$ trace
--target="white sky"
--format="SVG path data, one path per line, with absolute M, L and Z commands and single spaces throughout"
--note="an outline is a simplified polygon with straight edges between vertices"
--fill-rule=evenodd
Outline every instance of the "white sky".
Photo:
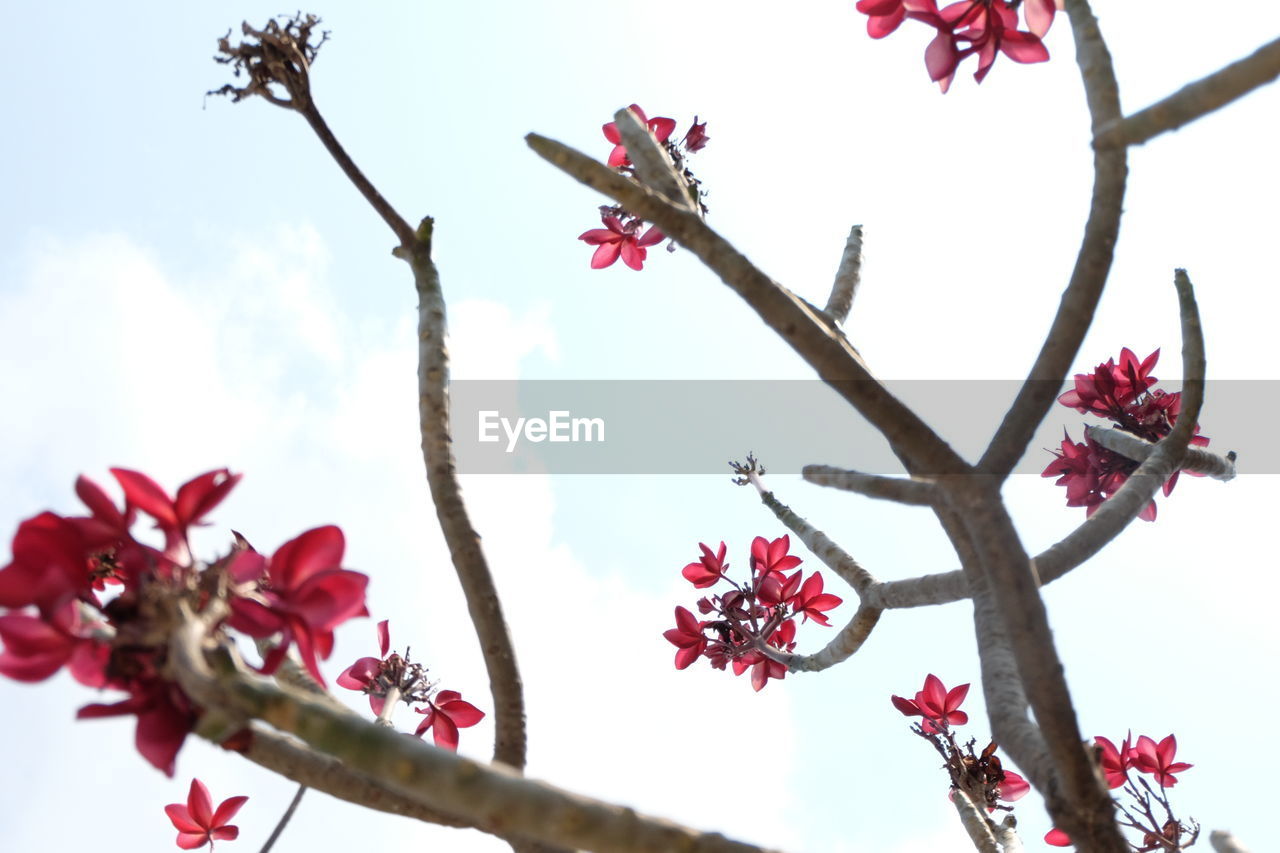
M 318 102 L 341 140 L 405 217 L 436 216 L 436 251 L 450 304 L 457 375 L 480 378 L 809 378 L 810 372 L 687 253 L 652 251 L 645 272 L 588 270 L 591 249 L 575 240 L 603 200 L 545 166 L 521 141 L 531 129 L 606 157 L 598 126 L 633 100 L 653 115 L 707 119 L 711 145 L 693 163 L 708 190 L 712 224 L 772 275 L 815 302 L 824 299 L 850 223 L 866 224 L 865 281 L 850 323 L 851 337 L 882 376 L 920 379 L 1021 378 L 1053 313 L 1079 240 L 1090 184 L 1087 123 L 1065 18 L 1047 38 L 1053 61 L 1026 68 L 1002 58 L 981 88 L 964 72 L 944 98 L 928 82 L 921 59 L 928 32 L 909 24 L 887 41 L 870 42 L 852 1 L 613 4 L 563 0 L 555 3 L 347 4 L 319 10 L 334 33 L 313 74 Z M 12 9 L 0 104 L 11 132 L 0 135 L 0 441 L 0 522 L 11 526 L 45 508 L 72 513 L 77 472 L 105 481 L 112 464 L 145 470 L 169 486 L 217 465 L 247 473 L 203 540 L 213 554 L 233 525 L 265 550 L 316 524 L 339 523 L 348 536 L 348 565 L 371 574 L 370 608 L 442 681 L 488 710 L 483 669 L 425 493 L 416 437 L 413 288 L 383 225 L 358 199 L 298 118 L 255 102 L 234 106 L 201 95 L 228 79 L 210 60 L 216 38 L 244 18 L 259 24 L 278 8 L 255 2 L 233 9 L 67 4 Z M 784 532 L 752 497 L 720 477 L 539 477 L 470 479 L 464 484 L 508 608 L 528 686 L 532 775 L 705 828 L 795 851 L 964 849 L 936 759 L 888 703 L 934 671 L 949 684 L 973 680 L 971 734 L 986 735 L 967 605 L 888 614 L 860 655 L 831 671 L 771 684 L 763 693 L 703 666 L 676 673 L 662 632 L 695 597 L 678 572 L 704 542 L 726 541 L 739 567 L 752 537 Z M 1181 812 L 1262 845 L 1271 821 L 1255 749 L 1240 749 L 1239 732 L 1280 701 L 1273 664 L 1280 642 L 1272 612 L 1274 475 L 1248 474 L 1229 484 L 1184 479 L 1154 525 L 1140 525 L 1046 594 L 1085 732 L 1178 735 L 1181 759 L 1195 763 L 1174 793 Z M 1198 285 L 1212 379 L 1276 380 L 1280 366 L 1267 344 L 1276 310 L 1276 89 L 1132 153 L 1131 186 L 1114 274 L 1077 368 L 1084 370 L 1129 346 L 1142 355 L 1162 346 L 1161 380 L 1180 374 L 1172 268 L 1185 265 Z M 293 792 L 293 785 L 193 738 L 169 781 L 133 752 L 131 719 L 72 723 L 74 709 L 97 698 L 65 676 L 35 687 L 0 682 L 0 723 L 9 734 L 0 777 L 0 850 L 175 850 L 163 804 L 181 801 L 194 775 L 219 798 L 248 793 L 237 851 L 260 847 Z M 1138 108 L 1254 49 L 1280 30 L 1280 7 L 1253 0 L 1211 16 L 1191 0 L 1099 0 L 1128 109 Z M 944 539 L 927 515 L 776 478 L 772 488 L 882 578 L 953 568 Z M 463 851 L 504 849 L 485 837 L 426 827 L 310 795 L 276 850 L 346 850 L 375 838 Z M 1018 476 L 1006 490 L 1029 549 L 1041 550 L 1081 520 L 1051 481 Z M 375 647 L 372 619 L 342 629 L 329 675 Z M 1200 421 L 1217 448 L 1231 449 L 1237 424 L 1215 420 L 1212 399 Z M 1035 802 L 1017 809 L 1030 850 L 1048 825 Z M 463 733 L 463 752 L 488 755 L 489 723 Z M 828 634 L 804 626 L 801 650 L 820 648 Z M 1062 407 L 1051 416 L 1078 436 L 1080 419 Z M 952 413 L 994 426 L 1002 411 Z M 760 402 L 762 417 L 805 418 Z M 1275 406 L 1259 382 L 1261 417 Z

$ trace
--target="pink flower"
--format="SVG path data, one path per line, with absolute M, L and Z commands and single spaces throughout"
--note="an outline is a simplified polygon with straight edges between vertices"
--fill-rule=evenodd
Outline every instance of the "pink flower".
M 226 497 L 242 476 L 238 474 L 232 475 L 228 469 L 216 469 L 196 477 L 179 487 L 176 498 L 170 498 L 163 488 L 145 474 L 127 469 L 113 468 L 111 472 L 124 491 L 128 508 L 140 509 L 156 520 L 156 526 L 165 533 L 167 553 L 178 547 L 185 548 L 188 527 L 196 525 Z
M 1174 762 L 1177 746 L 1175 736 L 1171 734 L 1157 744 L 1151 737 L 1141 736 L 1128 754 L 1132 767 L 1140 772 L 1154 775 L 1158 784 L 1162 787 L 1172 787 L 1179 781 L 1172 775 L 1190 769 L 1193 765 L 1182 762 Z
M 803 614 L 805 622 L 811 618 L 819 624 L 826 626 L 830 624 L 823 612 L 833 609 L 842 603 L 842 599 L 832 594 L 823 593 L 823 582 L 820 572 L 816 572 L 803 582 L 799 592 L 790 601 L 795 614 Z
M 678 606 L 675 608 L 676 628 L 666 630 L 663 636 L 678 649 L 675 658 L 675 665 L 677 669 L 687 668 L 702 655 L 707 646 L 707 639 L 702 633 L 704 623 L 696 619 L 692 613 L 685 608 Z
M 696 153 L 706 146 L 709 139 L 705 131 L 706 127 L 706 122 L 699 123 L 695 115 L 693 123 L 689 130 L 683 138 L 682 143 L 686 151 L 690 153 Z
M 868 35 L 874 39 L 880 39 L 892 33 L 900 26 L 906 15 L 904 0 L 857 0 L 856 10 L 868 15 L 867 27 Z
M 240 552 L 232 569 L 233 578 L 241 583 L 260 577 L 261 588 L 251 596 L 234 597 L 229 625 L 251 636 L 261 638 L 280 633 L 283 639 L 265 657 L 262 672 L 270 674 L 279 666 L 291 642 L 296 642 L 299 654 L 311 675 L 321 684 L 325 683 L 319 669 L 318 659 L 328 659 L 333 647 L 333 629 L 353 617 L 368 615 L 365 605 L 366 575 L 340 568 L 345 542 L 342 531 L 334 525 L 309 530 L 282 545 L 267 563 L 260 555 L 249 551 Z
M 415 736 L 421 737 L 428 729 L 432 729 L 435 746 L 457 751 L 459 737 L 458 729 L 473 726 L 486 716 L 483 712 L 462 699 L 458 691 L 443 690 L 430 700 L 426 709 L 415 708 L 416 713 L 427 715 L 414 732 Z
M 209 791 L 201 781 L 193 778 L 186 804 L 170 804 L 165 807 L 165 812 L 178 831 L 176 845 L 184 850 L 195 849 L 208 843 L 212 850 L 214 840 L 235 840 L 238 836 L 238 827 L 228 824 L 247 800 L 248 796 L 235 796 L 223 801 L 214 812 Z
M 698 562 L 688 564 L 682 571 L 682 575 L 697 588 L 705 588 L 715 585 L 723 576 L 728 566 L 724 561 L 726 553 L 726 544 L 722 541 L 715 555 L 704 543 L 698 543 L 703 555 Z
M 598 247 L 594 253 L 590 265 L 591 269 L 601 269 L 612 265 L 620 257 L 627 266 L 638 271 L 642 269 L 647 256 L 646 248 L 661 242 L 666 237 L 656 226 L 652 226 L 642 235 L 637 238 L 636 233 L 643 223 L 633 218 L 624 226 L 616 216 L 602 216 L 604 228 L 590 229 L 579 236 L 579 240 Z
M 771 542 L 763 537 L 757 536 L 753 541 L 751 548 L 751 566 L 754 572 L 761 574 L 772 572 L 782 573 L 790 570 L 801 564 L 801 558 L 787 553 L 789 549 L 789 536 L 785 535 Z
M 197 715 L 189 700 L 179 687 L 148 673 L 120 687 L 130 692 L 130 698 L 113 704 L 91 704 L 81 708 L 76 715 L 78 719 L 84 719 L 133 714 L 137 716 L 135 745 L 141 755 L 150 763 L 169 776 L 173 776 L 176 757 L 188 734 L 195 726 Z
M 1061 443 L 1061 451 L 1052 451 L 1057 458 L 1043 470 L 1041 477 L 1059 476 L 1055 484 L 1067 487 L 1067 507 L 1087 507 L 1087 517 L 1092 515 L 1102 503 L 1118 490 L 1138 467 L 1137 463 L 1107 449 L 1087 437 L 1085 443 L 1074 443 L 1066 436 Z M 1156 502 L 1151 501 L 1138 516 L 1145 521 L 1154 521 L 1157 514 Z
M 999 785 L 998 794 L 1000 799 L 1010 802 L 1016 801 L 1026 795 L 1031 789 L 1031 784 L 1018 774 L 1013 771 L 1003 771 L 1004 779 Z
M 664 143 L 675 129 L 676 123 L 673 119 L 660 117 L 648 120 L 643 110 L 637 104 L 631 104 L 630 109 L 642 122 L 646 124 L 659 143 Z M 602 126 L 603 133 L 607 140 L 615 145 L 610 155 L 607 162 L 610 167 L 617 168 L 622 166 L 631 165 L 615 122 L 610 122 Z
M 978 67 L 974 79 L 980 84 L 989 71 L 998 53 L 1003 53 L 1016 62 L 1031 63 L 1046 61 L 1050 56 L 1037 33 L 1017 30 L 1018 18 L 1016 9 L 1004 0 L 961 0 L 935 12 L 928 8 L 934 2 L 909 2 L 911 17 L 936 27 L 937 35 L 926 50 L 926 66 L 932 80 L 940 83 L 943 93 L 948 90 L 958 64 L 970 55 L 978 55 Z M 1037 26 L 1044 26 L 1042 11 L 1037 7 Z
M 1099 751 L 1099 761 L 1109 789 L 1121 788 L 1128 780 L 1127 770 L 1133 766 L 1130 755 L 1131 751 L 1130 740 L 1128 735 L 1118 749 L 1110 740 L 1104 737 L 1098 736 L 1095 740 L 1095 745 Z
M 945 729 L 952 724 L 958 725 L 966 723 L 968 719 L 967 713 L 958 709 L 966 697 L 970 685 L 966 683 L 947 691 L 943 683 L 934 674 L 929 674 L 926 679 L 923 690 L 917 693 L 914 700 L 908 700 L 898 696 L 891 696 L 892 703 L 900 712 L 907 716 L 923 716 L 922 727 L 926 733 L 933 734 Z
M 46 679 L 68 664 L 71 673 L 76 680 L 89 687 L 102 688 L 107 684 L 106 669 L 111 647 L 89 637 L 79 618 L 77 604 L 69 601 L 47 620 L 19 611 L 0 614 L 0 637 L 5 649 L 0 655 L 0 674 L 19 681 L 36 682 Z
M 362 657 L 357 660 L 337 677 L 336 682 L 341 687 L 368 693 L 371 707 L 374 713 L 380 715 L 385 703 L 386 687 L 379 683 L 384 673 L 389 669 L 394 669 L 399 661 L 399 655 L 388 656 L 390 646 L 389 639 L 389 620 L 382 620 L 376 625 L 381 657 Z
M 1092 374 L 1076 374 L 1074 378 L 1075 387 L 1062 394 L 1058 399 L 1061 404 L 1074 408 L 1081 413 L 1090 413 L 1105 417 L 1122 417 L 1125 408 L 1159 380 L 1149 374 L 1159 359 L 1159 348 L 1140 362 L 1132 351 L 1122 347 L 1121 362 L 1118 366 L 1113 359 L 1097 366 Z

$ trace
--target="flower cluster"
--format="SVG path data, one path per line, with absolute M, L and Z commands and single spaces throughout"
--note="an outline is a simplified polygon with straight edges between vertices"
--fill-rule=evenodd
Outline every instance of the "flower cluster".
M 186 850 L 199 848 L 209 843 L 211 849 L 215 840 L 236 840 L 240 832 L 237 826 L 228 824 L 247 800 L 248 796 L 235 796 L 223 801 L 214 811 L 209 790 L 199 779 L 192 779 L 186 804 L 169 804 L 164 810 L 178 832 L 176 843 L 179 848 Z
M 978 65 L 974 77 L 979 84 L 989 72 L 998 54 L 1002 53 L 1018 63 L 1036 63 L 1045 61 L 1050 57 L 1042 40 L 1052 24 L 1060 2 L 1055 0 L 961 0 L 939 10 L 936 0 L 857 0 L 856 9 L 868 15 L 867 30 L 872 38 L 879 39 L 891 34 L 908 18 L 934 28 L 936 34 L 925 51 L 925 62 L 930 78 L 939 84 L 944 93 L 948 90 L 960 63 L 970 56 L 976 56 Z M 1026 30 L 1019 30 L 1019 6 L 1025 19 Z
M 777 653 L 790 653 L 795 647 L 796 617 L 829 627 L 826 613 L 841 604 L 843 599 L 823 591 L 823 580 L 819 571 L 805 578 L 802 571 L 786 574 L 801 564 L 801 558 L 788 554 L 790 537 L 784 536 L 772 541 L 757 536 L 751 545 L 750 581 L 740 584 L 727 577 L 726 546 L 723 541 L 715 552 L 701 543 L 702 558 L 685 566 L 681 574 L 698 589 L 705 589 L 724 581 L 732 588 L 723 594 L 700 598 L 696 605 L 701 615 L 716 617 L 702 621 L 684 607 L 675 607 L 676 627 L 665 632 L 664 637 L 676 647 L 675 668 L 684 670 L 701 657 L 706 657 L 714 668 L 724 670 L 731 664 L 736 676 L 750 670 L 752 687 L 759 692 L 770 678 L 784 679 L 788 666 L 776 659 Z
M 1181 392 L 1168 393 L 1153 387 L 1158 380 L 1149 374 L 1158 360 L 1159 349 L 1140 361 L 1130 349 L 1123 348 L 1118 365 L 1113 358 L 1097 366 L 1091 374 L 1077 374 L 1074 378 L 1074 387 L 1060 396 L 1059 402 L 1080 412 L 1110 419 L 1117 428 L 1151 442 L 1158 441 L 1170 433 L 1180 413 Z M 1088 516 L 1121 487 L 1139 464 L 1100 445 L 1086 435 L 1084 443 L 1075 443 L 1065 433 L 1060 451 L 1052 451 L 1057 458 L 1042 471 L 1043 477 L 1058 476 L 1057 484 L 1067 487 L 1067 506 L 1086 508 Z M 1157 511 L 1153 500 L 1139 515 L 1143 520 L 1155 521 Z M 1176 484 L 1180 472 L 1176 472 L 1163 484 L 1163 494 L 1168 497 Z M 1198 434 L 1198 424 L 1191 445 L 1207 446 L 1210 439 Z
M 330 656 L 334 628 L 351 617 L 367 615 L 364 602 L 367 576 L 340 568 L 345 542 L 337 527 L 317 528 L 286 543 L 269 558 L 255 552 L 242 540 L 223 557 L 209 564 L 193 559 L 187 536 L 227 495 L 241 477 L 219 468 L 184 483 L 173 498 L 147 475 L 125 469 L 111 469 L 126 499 L 122 509 L 95 482 L 80 476 L 75 489 L 89 514 L 65 517 L 48 511 L 22 522 L 12 541 L 12 562 L 0 569 L 0 638 L 0 674 L 28 683 L 45 680 L 65 666 L 84 685 L 123 691 L 128 697 L 111 704 L 91 704 L 79 710 L 78 718 L 136 715 L 136 746 L 146 760 L 172 777 L 177 754 L 200 712 L 172 679 L 168 660 L 169 638 L 186 611 L 206 620 L 218 632 L 232 627 L 258 639 L 278 638 L 265 654 L 262 672 L 274 672 L 290 646 L 295 646 L 311 674 L 323 684 L 316 659 Z M 150 518 L 164 537 L 163 549 L 139 541 L 131 531 L 140 513 Z
M 1176 774 L 1191 768 L 1191 764 L 1175 761 L 1177 746 L 1175 736 L 1171 734 L 1158 742 L 1145 735 L 1132 742 L 1128 734 L 1118 748 L 1111 739 L 1099 736 L 1095 738 L 1094 754 L 1101 773 L 1109 789 L 1123 788 L 1127 801 L 1117 801 L 1121 825 L 1142 833 L 1142 841 L 1132 845 L 1140 853 L 1183 850 L 1195 842 L 1199 829 L 1194 821 L 1184 824 L 1174 816 L 1164 790 L 1178 784 Z M 1065 847 L 1072 844 L 1069 835 L 1055 827 L 1044 838 L 1050 846 Z M 1155 789 L 1144 777 L 1131 777 L 1130 770 L 1153 777 Z M 1154 805 L 1160 805 L 1163 817 L 1157 815 Z
M 414 711 L 425 716 L 413 734 L 420 737 L 431 728 L 436 746 L 456 751 L 459 738 L 459 729 L 476 725 L 486 715 L 473 705 L 461 699 L 460 692 L 449 690 L 436 691 L 436 685 L 427 679 L 425 667 L 410 661 L 407 648 L 404 655 L 389 653 L 390 645 L 388 621 L 384 620 L 376 625 L 381 657 L 361 657 L 337 677 L 337 685 L 366 693 L 373 711 L 380 721 L 388 721 L 395 702 L 422 705 Z
M 976 740 L 971 739 L 962 746 L 957 742 L 952 726 L 968 723 L 968 716 L 960 707 L 967 695 L 970 684 L 964 684 L 948 690 L 937 676 L 929 673 L 921 691 L 917 692 L 913 700 L 891 695 L 891 703 L 907 717 L 922 716 L 922 722 L 913 726 L 912 731 L 929 741 L 942 756 L 951 779 L 952 792 L 961 791 L 975 804 L 992 811 L 997 809 L 1012 810 L 1002 802 L 1014 802 L 1029 793 L 1030 785 L 1020 774 L 1004 769 L 996 753 L 997 745 L 992 741 L 979 753 L 975 752 Z
M 613 265 L 620 257 L 630 269 L 641 270 L 647 257 L 647 248 L 663 241 L 667 237 L 655 226 L 645 227 L 643 220 L 617 205 L 600 207 L 603 227 L 587 230 L 578 239 L 597 247 L 591 259 L 591 269 L 600 269 Z M 698 123 L 697 116 L 679 144 L 671 138 L 677 126 L 674 119 L 662 117 L 649 119 L 639 106 L 632 104 L 629 108 L 649 129 L 659 144 L 663 145 L 689 190 L 690 196 L 705 216 L 706 211 L 699 182 L 686 165 L 686 156 L 702 149 L 709 141 L 705 122 Z M 608 165 L 626 175 L 632 175 L 633 167 L 614 121 L 603 125 L 604 137 L 614 146 L 607 161 Z

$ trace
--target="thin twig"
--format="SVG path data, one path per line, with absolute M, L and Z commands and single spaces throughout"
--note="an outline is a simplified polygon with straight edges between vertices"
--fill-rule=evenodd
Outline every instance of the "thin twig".
M 582 183 L 612 197 L 632 213 L 656 224 L 667 235 L 690 250 L 756 311 L 818 374 L 885 436 L 891 447 L 913 474 L 959 473 L 970 469 L 961 457 L 911 410 L 874 379 L 843 333 L 825 318 L 822 312 L 760 271 L 693 212 L 668 202 L 663 196 L 564 144 L 530 133 L 525 140 L 536 153 Z
M 1179 128 L 1242 97 L 1252 91 L 1280 77 L 1280 38 L 1263 46 L 1252 54 L 1184 87 L 1168 97 L 1134 114 L 1101 129 L 1095 138 L 1095 147 L 1111 147 L 1140 145 L 1159 135 Z
M 853 225 L 848 237 L 825 310 L 826 314 L 837 324 L 843 325 L 847 318 L 860 283 L 863 233 L 861 225 Z
M 291 819 L 307 789 L 307 785 L 300 785 L 285 812 L 260 850 L 260 853 L 268 853 L 271 849 Z
M 1082 244 L 1060 306 L 1036 360 L 977 467 L 982 472 L 1005 478 L 1026 450 L 1034 432 L 1052 406 L 1095 313 L 1110 269 L 1119 229 L 1127 172 L 1125 148 L 1094 150 L 1094 186 Z M 1066 0 L 1076 42 L 1077 54 L 1094 131 L 1121 117 L 1118 89 L 1110 56 L 1086 0 Z
M 869 497 L 888 500 L 903 504 L 926 506 L 932 505 L 936 497 L 936 492 L 931 482 L 875 475 L 824 465 L 807 465 L 802 468 L 802 479 L 814 484 L 858 493 Z

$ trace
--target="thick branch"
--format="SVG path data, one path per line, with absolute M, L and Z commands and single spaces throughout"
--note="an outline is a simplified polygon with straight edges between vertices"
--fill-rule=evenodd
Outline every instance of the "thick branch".
M 1241 59 L 1200 80 L 1187 85 L 1172 95 L 1134 114 L 1103 128 L 1095 137 L 1095 147 L 1112 147 L 1142 144 L 1159 135 L 1179 128 L 1242 97 L 1257 88 L 1270 83 L 1280 76 L 1280 38 L 1263 46 L 1249 56 Z
M 525 139 L 535 152 L 579 181 L 617 200 L 630 212 L 658 225 L 664 233 L 694 253 L 740 296 L 856 410 L 883 433 L 896 453 L 905 460 L 913 473 L 960 473 L 970 467 L 923 421 L 870 375 L 861 359 L 840 330 L 826 320 L 819 310 L 758 270 L 749 261 L 691 211 L 666 201 L 663 197 L 576 150 L 536 134 L 529 134 Z
M 831 667 L 847 659 L 857 652 L 868 638 L 878 621 L 882 612 L 879 608 L 862 603 L 857 609 L 853 617 L 822 650 L 811 655 L 791 655 L 766 647 L 765 651 L 773 659 L 783 663 L 792 671 L 820 671 Z
M 889 500 L 904 504 L 928 506 L 933 504 L 936 493 L 932 482 L 874 475 L 825 465 L 806 465 L 802 470 L 802 478 L 814 484 L 858 493 L 873 498 Z
M 1115 428 L 1088 427 L 1085 434 L 1097 443 L 1110 450 L 1137 462 L 1146 461 L 1157 446 L 1139 437 Z M 1236 475 L 1234 460 L 1196 447 L 1188 447 L 1179 469 L 1223 481 L 1231 481 Z
M 1248 849 L 1233 835 L 1229 832 L 1220 830 L 1213 830 L 1210 835 L 1210 841 L 1213 848 L 1217 853 L 1249 853 Z
M 626 148 L 628 157 L 632 162 L 637 179 L 664 197 L 673 204 L 692 211 L 687 187 L 677 173 L 669 154 L 640 119 L 628 107 L 614 113 L 615 124 Z
M 861 225 L 853 225 L 850 232 L 825 310 L 826 314 L 837 324 L 843 325 L 851 308 L 860 280 L 863 234 Z
M 988 818 L 978 810 L 966 794 L 958 789 L 951 789 L 950 798 L 970 839 L 979 853 L 1001 853 Z
M 1119 229 L 1127 170 L 1125 149 L 1095 149 L 1093 193 L 1081 248 L 1057 313 L 1034 365 L 979 463 L 980 470 L 1004 479 L 1023 455 L 1035 431 L 1054 402 L 1092 320 L 1109 272 Z M 1077 58 L 1095 131 L 1120 117 L 1119 95 L 1110 57 L 1086 0 L 1067 0 L 1066 7 L 1071 19 L 1077 47 Z
M 351 712 L 338 711 L 303 694 L 289 694 L 265 680 L 237 669 L 228 654 L 217 654 L 218 672 L 211 669 L 202 651 L 206 641 L 204 624 L 189 616 L 173 635 L 169 653 L 183 690 L 201 707 L 264 722 L 291 734 L 391 792 L 439 812 L 454 814 L 486 831 L 604 853 L 765 853 L 759 847 L 696 831 L 528 779 L 502 765 L 487 766 L 375 724 Z

